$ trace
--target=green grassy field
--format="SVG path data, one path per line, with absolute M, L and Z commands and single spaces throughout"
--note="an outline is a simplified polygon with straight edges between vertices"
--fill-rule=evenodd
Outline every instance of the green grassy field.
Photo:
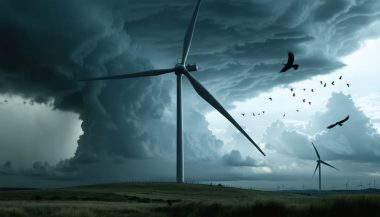
M 79 217 L 96 216 L 102 217 L 125 216 L 201 216 L 209 217 L 218 216 L 337 216 L 377 216 L 380 212 L 380 194 L 376 191 L 331 191 L 320 194 L 314 191 L 280 192 L 271 192 L 242 189 L 218 186 L 187 184 L 161 183 L 139 184 L 114 184 L 42 190 L 0 190 L 0 217 L 16 216 L 20 217 L 31 216 Z

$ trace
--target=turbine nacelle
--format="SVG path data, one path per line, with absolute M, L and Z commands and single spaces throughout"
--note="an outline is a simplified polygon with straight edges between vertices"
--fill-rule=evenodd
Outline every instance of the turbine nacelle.
M 175 65 L 174 70 L 176 74 L 182 74 L 186 71 L 190 72 L 194 71 L 198 71 L 198 66 L 194 64 L 187 64 L 185 67 L 183 64 L 179 63 Z
M 190 72 L 194 71 L 198 71 L 198 66 L 195 64 L 190 64 L 186 65 L 187 72 L 188 71 Z

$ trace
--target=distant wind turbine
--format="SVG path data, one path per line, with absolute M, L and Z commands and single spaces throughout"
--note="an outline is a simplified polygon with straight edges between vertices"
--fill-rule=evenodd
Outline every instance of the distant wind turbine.
M 319 154 L 314 144 L 313 142 L 312 144 L 318 158 L 317 163 L 317 165 L 314 172 L 313 176 L 313 178 L 318 168 L 319 170 L 319 191 L 321 191 L 321 164 L 323 164 L 330 167 L 335 169 L 338 170 L 338 169 L 331 165 L 327 163 L 322 160 L 321 159 Z
M 99 77 L 80 80 L 83 81 L 112 80 L 117 79 L 121 79 L 141 77 L 156 76 L 173 72 L 176 74 L 177 78 L 177 171 L 177 183 L 184 183 L 184 152 L 183 143 L 182 120 L 182 75 L 188 78 L 196 92 L 206 101 L 218 111 L 236 127 L 265 157 L 264 152 L 260 148 L 249 136 L 243 129 L 222 106 L 208 91 L 208 90 L 191 75 L 190 72 L 199 70 L 198 69 L 197 65 L 186 64 L 187 59 L 190 49 L 198 13 L 201 2 L 201 0 L 198 0 L 191 20 L 184 38 L 182 58 L 181 62 L 176 64 L 173 68 L 161 69 L 155 69 L 147 71 L 110 76 Z
M 358 186 L 361 191 L 363 188 L 363 186 L 361 182 L 360 185 L 357 185 L 357 188 Z
M 373 186 L 375 190 L 376 188 L 376 179 L 374 177 L 373 182 Z

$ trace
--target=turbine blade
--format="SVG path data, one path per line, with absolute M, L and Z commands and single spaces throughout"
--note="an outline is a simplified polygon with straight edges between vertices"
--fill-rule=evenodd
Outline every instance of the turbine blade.
M 242 128 L 231 116 L 222 106 L 197 80 L 187 71 L 185 71 L 184 74 L 189 80 L 192 85 L 198 94 L 199 95 L 207 102 L 212 106 L 218 111 L 236 127 L 253 145 L 265 156 L 265 154 L 260 148 L 249 136 Z
M 312 143 L 312 144 L 316 153 L 317 156 L 320 161 L 320 156 L 313 142 Z
M 325 165 L 335 169 L 338 170 L 340 170 L 331 165 L 321 160 L 320 162 L 323 164 L 325 164 Z
M 318 162 L 312 177 L 314 177 L 315 174 L 320 164 Z
M 197 17 L 201 1 L 202 0 L 198 0 L 197 4 L 192 17 L 191 21 L 189 25 L 184 39 L 183 48 L 182 64 L 184 65 L 186 62 L 190 48 L 192 41 L 194 31 Z
M 155 76 L 172 72 L 175 70 L 172 68 L 170 69 L 165 69 L 153 70 L 145 71 L 134 73 L 124 74 L 120 75 L 108 76 L 99 77 L 91 78 L 81 79 L 78 81 L 90 81 L 103 80 L 120 79 L 131 78 L 140 77 Z

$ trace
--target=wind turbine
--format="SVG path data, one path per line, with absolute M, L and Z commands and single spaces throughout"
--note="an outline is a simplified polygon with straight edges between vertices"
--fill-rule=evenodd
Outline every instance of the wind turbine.
M 373 182 L 374 189 L 376 189 L 376 181 L 374 177 Z
M 363 186 L 361 182 L 360 185 L 357 185 L 357 188 L 358 186 L 361 191 L 363 188 Z
M 331 165 L 327 163 L 322 160 L 321 159 L 319 154 L 313 142 L 312 144 L 313 146 L 315 151 L 318 158 L 317 163 L 317 165 L 314 172 L 313 176 L 313 178 L 318 168 L 319 170 L 319 191 L 321 191 L 321 164 L 323 164 L 330 167 L 335 169 L 338 170 L 338 169 Z
M 249 136 L 243 129 L 213 96 L 209 93 L 207 89 L 192 76 L 190 72 L 199 70 L 198 69 L 197 65 L 186 64 L 187 59 L 191 45 L 196 22 L 201 0 L 198 0 L 186 33 L 184 39 L 183 45 L 182 60 L 173 67 L 164 69 L 155 69 L 146 71 L 110 76 L 99 77 L 86 79 L 82 79 L 81 81 L 86 81 L 109 80 L 142 77 L 155 76 L 175 72 L 177 79 L 177 171 L 176 169 L 177 175 L 176 179 L 178 183 L 184 183 L 184 157 L 182 123 L 182 76 L 184 75 L 190 82 L 193 87 L 200 97 L 201 97 L 217 110 L 237 128 L 265 157 L 264 152 L 260 148 Z

